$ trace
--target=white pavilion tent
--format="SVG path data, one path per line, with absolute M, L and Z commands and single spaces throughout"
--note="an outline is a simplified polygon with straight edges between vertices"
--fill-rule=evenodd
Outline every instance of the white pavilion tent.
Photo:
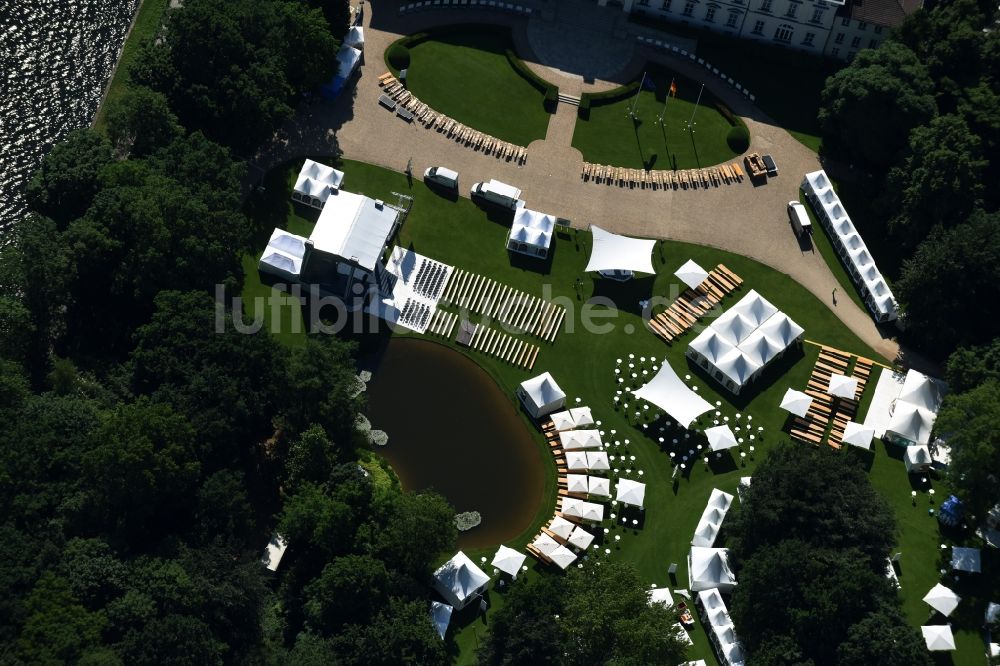
M 672 607 L 674 604 L 673 598 L 668 587 L 664 587 L 662 588 L 655 588 L 648 591 L 649 605 L 652 605 L 658 603 L 666 607 Z
M 763 367 L 741 348 L 737 348 L 724 356 L 716 365 L 716 369 L 737 386 L 741 387 L 748 383 Z
M 610 464 L 607 453 L 603 451 L 586 451 L 587 470 L 605 471 L 610 470 Z
M 435 588 L 453 607 L 460 610 L 486 589 L 490 579 L 464 552 L 459 551 L 456 555 L 434 572 Z
M 593 245 L 591 255 L 585 270 L 586 272 L 597 271 L 619 271 L 648 273 L 652 274 L 656 272 L 652 262 L 652 253 L 656 244 L 655 240 L 636 239 L 609 232 L 595 225 L 591 225 L 591 231 L 593 235 Z
M 616 486 L 616 500 L 621 503 L 639 507 L 643 507 L 646 484 L 625 478 L 620 478 Z
M 566 451 L 580 450 L 585 449 L 599 449 L 603 447 L 599 430 L 567 430 L 559 432 L 559 436 L 562 448 Z
M 938 583 L 923 597 L 923 601 L 946 617 L 950 615 L 959 604 L 961 597 L 949 588 L 939 583 Z
M 689 287 L 693 289 L 700 285 L 708 277 L 709 273 L 697 263 L 692 260 L 688 260 L 673 274 L 680 279 Z
M 736 586 L 737 582 L 728 562 L 728 549 L 722 548 L 712 548 L 692 546 L 688 556 L 689 588 L 694 592 L 716 588 L 721 592 L 726 592 L 731 590 Z
M 292 193 L 292 199 L 316 208 L 322 208 L 329 196 L 342 187 L 345 173 L 329 166 L 306 158 L 296 180 Z
M 561 511 L 566 516 L 593 522 L 601 522 L 604 518 L 604 505 L 585 501 L 570 497 L 563 497 L 561 500 Z
M 572 551 L 564 546 L 560 545 L 550 553 L 548 553 L 548 557 L 559 567 L 564 570 L 577 559 L 577 555 Z
M 567 474 L 567 491 L 571 493 L 576 493 L 587 494 L 589 491 L 588 476 L 584 474 Z
M 919 445 L 926 445 L 930 440 L 936 418 L 936 414 L 916 405 L 897 399 L 893 405 L 889 423 L 886 427 L 886 434 L 891 439 Z
M 517 394 L 525 408 L 532 417 L 536 419 L 563 407 L 567 396 L 558 385 L 549 372 L 545 372 L 540 375 L 522 382 L 517 390 Z
M 554 427 L 558 431 L 570 430 L 594 424 L 594 420 L 591 411 L 589 407 L 584 406 L 558 412 L 552 414 L 551 417 Z
M 556 216 L 521 207 L 516 210 L 508 236 L 506 246 L 508 250 L 535 257 L 547 257 L 556 225 Z
M 690 545 L 695 546 L 709 548 L 713 546 L 722 523 L 733 501 L 733 495 L 717 489 L 713 489 L 696 529 Z
M 568 540 L 573 531 L 577 526 L 572 522 L 560 516 L 555 516 L 549 525 L 548 530 L 565 540 Z
M 286 280 L 298 281 L 305 255 L 305 248 L 306 238 L 292 234 L 281 229 L 275 228 L 266 247 L 259 260 L 258 267 L 261 272 L 270 274 Z
M 582 451 L 572 451 L 570 452 L 566 452 L 565 456 L 567 469 L 570 471 L 584 471 L 588 470 L 587 453 Z
M 922 626 L 921 630 L 928 650 L 933 651 L 948 651 L 955 650 L 956 646 L 952 630 L 949 625 L 932 625 L 928 626 Z
M 516 578 L 526 558 L 526 555 L 518 551 L 502 545 L 501 544 L 491 563 L 492 566 Z
M 712 405 L 686 386 L 674 371 L 668 362 L 664 361 L 656 375 L 647 383 L 641 387 L 633 391 L 634 396 L 645 400 L 662 409 L 685 428 L 689 428 L 692 422 L 702 414 L 713 409 Z
M 916 446 L 907 446 L 904 455 L 904 463 L 908 473 L 918 473 L 926 471 L 930 469 L 933 462 L 929 449 L 926 445 L 918 445 Z
M 953 547 L 951 565 L 953 570 L 974 573 L 981 573 L 981 552 L 979 548 L 959 547 Z
M 454 608 L 450 605 L 435 601 L 432 601 L 430 607 L 430 614 L 432 623 L 440 638 L 444 640 Z
M 532 546 L 542 553 L 543 555 L 548 556 L 557 549 L 560 545 L 557 541 L 547 534 L 543 533 L 532 543 Z
M 714 329 L 710 327 L 690 342 L 689 348 L 695 351 L 713 365 L 717 365 L 720 361 L 735 349 L 734 345 L 729 342 L 725 339 Z
M 759 327 L 758 332 L 766 336 L 784 349 L 800 338 L 804 332 L 804 329 L 796 323 L 783 312 L 778 312 L 772 316 Z
M 831 374 L 827 391 L 829 395 L 853 400 L 857 389 L 858 379 L 835 373 Z
M 594 476 L 592 475 L 587 477 L 588 479 L 588 494 L 596 496 L 606 497 L 610 497 L 610 481 L 607 477 Z
M 785 410 L 800 417 L 805 417 L 811 405 L 813 398 L 807 394 L 803 392 L 789 388 L 786 392 L 780 403 L 780 407 Z
M 870 449 L 875 430 L 871 427 L 852 421 L 848 421 L 845 426 L 842 442 L 868 450 Z
M 595 538 L 593 534 L 585 530 L 581 527 L 577 526 L 568 538 L 569 543 L 580 550 L 585 550 L 589 548 Z
M 735 447 L 738 443 L 735 435 L 728 425 L 715 426 L 704 430 L 712 451 L 719 451 Z

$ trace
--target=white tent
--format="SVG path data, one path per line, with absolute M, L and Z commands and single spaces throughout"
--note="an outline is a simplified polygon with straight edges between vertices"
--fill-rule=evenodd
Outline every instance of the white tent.
M 580 493 L 585 494 L 589 492 L 588 476 L 584 474 L 567 474 L 567 491 L 571 493 Z
M 782 312 L 778 312 L 772 316 L 759 327 L 758 332 L 764 335 L 782 347 L 782 349 L 786 348 L 803 335 L 804 329 Z
M 444 640 L 454 608 L 450 605 L 435 601 L 431 601 L 430 614 L 432 623 L 441 639 Z
M 284 554 L 287 548 L 287 543 L 282 535 L 274 533 L 270 539 L 261 558 L 261 562 L 269 571 L 277 571 Z
M 874 428 L 852 421 L 848 421 L 845 426 L 842 442 L 846 444 L 850 444 L 868 450 L 871 446 L 871 442 L 874 435 Z
M 573 451 L 565 453 L 565 456 L 567 469 L 571 471 L 585 471 L 588 469 L 587 454 L 582 451 Z
M 568 538 L 570 544 L 581 550 L 585 550 L 590 547 L 594 539 L 594 535 L 580 527 L 578 525 Z
M 610 481 L 608 478 L 596 476 L 588 476 L 588 494 L 597 496 L 610 497 Z
M 604 518 L 604 506 L 600 504 L 585 501 L 569 497 L 563 497 L 561 500 L 561 511 L 566 516 L 593 522 L 601 522 Z
M 610 465 L 607 452 L 602 451 L 586 451 L 587 469 L 590 470 L 605 471 L 610 470 Z
M 289 233 L 276 227 L 258 263 L 258 268 L 261 272 L 270 274 L 283 279 L 298 281 L 300 275 L 305 253 L 305 246 L 306 238 Z
M 688 286 L 693 289 L 701 284 L 710 274 L 693 260 L 689 260 L 673 274 L 680 279 Z
M 919 445 L 917 446 L 907 446 L 905 451 L 904 462 L 906 469 L 908 473 L 917 473 L 929 470 L 933 462 L 927 445 Z
M 540 375 L 522 382 L 517 390 L 517 394 L 525 408 L 532 417 L 537 419 L 562 407 L 565 403 L 566 396 L 549 372 L 545 372 Z
M 526 555 L 501 544 L 491 563 L 492 566 L 516 578 L 526 558 Z
M 709 548 L 692 546 L 688 556 L 689 588 L 694 592 L 716 588 L 721 592 L 730 591 L 736 586 L 737 582 L 728 562 L 728 550 L 723 548 Z
M 751 485 L 752 481 L 752 477 L 748 476 L 744 477 L 741 477 L 739 483 L 737 487 L 737 495 L 741 502 L 745 501 L 744 500 L 744 493 L 748 491 Z
M 376 271 L 376 265 L 382 265 L 386 247 L 399 222 L 399 212 L 393 208 L 366 196 L 339 189 L 330 193 L 309 238 L 313 245 L 314 254 L 324 253 L 335 259 L 339 259 L 340 269 L 345 269 L 345 264 L 352 267 L 358 267 L 370 272 Z
M 490 578 L 460 550 L 456 555 L 434 572 L 435 588 L 451 605 L 460 610 L 487 588 Z
M 567 451 L 586 449 L 598 449 L 603 446 L 599 430 L 567 430 L 559 433 L 560 440 L 562 448 Z
M 857 379 L 840 374 L 833 373 L 830 378 L 827 393 L 833 396 L 849 399 L 854 399 L 858 383 Z
M 892 413 L 885 433 L 891 438 L 921 445 L 929 443 L 936 417 L 934 413 L 913 404 L 897 399 L 892 408 Z
M 584 406 L 554 413 L 550 416 L 554 426 L 557 431 L 569 430 L 589 425 L 593 425 L 594 421 L 591 411 L 589 407 Z
M 932 625 L 930 626 L 922 626 L 921 630 L 928 650 L 933 651 L 949 651 L 957 649 L 952 631 L 950 625 Z
M 645 484 L 625 478 L 619 478 L 616 488 L 616 500 L 621 503 L 639 507 L 643 506 L 645 490 Z
M 573 523 L 560 516 L 555 516 L 549 525 L 548 530 L 565 540 L 568 540 L 570 536 L 576 527 L 577 526 Z
M 949 588 L 939 583 L 938 583 L 923 597 L 923 601 L 946 617 L 950 615 L 958 605 L 961 599 L 956 593 Z
M 942 403 L 946 387 L 942 382 L 912 369 L 908 371 L 897 399 L 911 404 L 935 414 Z
M 751 319 L 744 316 L 738 308 L 742 301 L 727 311 L 713 322 L 711 326 L 723 339 L 733 345 L 738 345 L 749 337 L 761 325 Z
M 521 207 L 516 210 L 512 223 L 511 229 L 508 234 L 506 247 L 509 250 L 535 257 L 547 257 L 556 225 L 556 216 Z
M 737 446 L 737 440 L 733 432 L 728 425 L 722 425 L 709 428 L 706 428 L 704 432 L 710 445 L 711 451 L 719 451 Z
M 575 553 L 564 546 L 560 546 L 547 555 L 552 561 L 552 562 L 564 570 L 574 561 L 578 558 Z
M 773 315 L 777 313 L 778 309 L 754 290 L 750 290 L 750 292 L 730 309 L 727 314 L 731 313 L 738 314 L 750 323 L 753 328 L 757 328 L 761 325 Z
M 672 596 L 668 588 L 664 587 L 662 588 L 656 588 L 649 590 L 648 594 L 649 600 L 649 605 L 657 604 L 658 603 L 666 607 L 672 607 L 674 603 Z
M 781 408 L 791 413 L 801 417 L 805 417 L 811 405 L 813 398 L 806 393 L 788 388 L 780 404 Z
M 363 50 L 365 38 L 364 37 L 364 31 L 363 27 L 357 25 L 350 28 L 348 32 L 343 39 L 343 43 L 348 45 L 354 48 Z
M 330 196 L 342 187 L 345 173 L 310 159 L 305 159 L 298 175 L 291 195 L 293 200 L 321 209 Z
M 697 336 L 689 345 L 689 349 L 698 353 L 712 364 L 716 365 L 727 355 L 735 349 L 734 345 L 729 342 L 725 339 L 713 328 L 709 327 Z
M 692 546 L 704 547 L 709 548 L 713 546 L 722 523 L 733 501 L 733 495 L 717 489 L 713 489 L 699 522 L 695 530 L 694 537 L 691 542 Z
M 346 80 L 351 77 L 358 67 L 363 53 L 358 49 L 343 43 L 337 54 L 337 78 Z
M 743 386 L 762 369 L 762 365 L 757 362 L 741 348 L 737 348 L 724 356 L 716 365 L 716 370 L 720 372 L 737 386 Z
M 662 409 L 685 428 L 689 428 L 692 422 L 700 415 L 713 409 L 712 405 L 686 386 L 674 371 L 668 362 L 664 361 L 656 375 L 646 384 L 633 392 L 634 396 L 645 400 Z
M 652 274 L 656 272 L 652 262 L 652 253 L 656 244 L 655 240 L 636 239 L 612 233 L 591 224 L 591 229 L 593 236 L 593 246 L 590 258 L 584 271 L 627 271 L 648 273 Z
M 957 547 L 953 547 L 951 565 L 953 570 L 975 573 L 981 573 L 981 552 L 979 548 Z
M 558 548 L 560 544 L 548 534 L 542 533 L 531 545 L 544 555 L 548 556 Z
M 758 366 L 763 366 L 767 364 L 782 353 L 787 345 L 780 344 L 778 340 L 773 337 L 766 335 L 761 329 L 757 329 L 745 340 L 740 344 L 739 348 L 748 359 Z

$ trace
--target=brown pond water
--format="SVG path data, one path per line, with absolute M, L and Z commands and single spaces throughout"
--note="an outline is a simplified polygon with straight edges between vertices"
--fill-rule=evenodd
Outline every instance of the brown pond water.
M 389 461 L 406 491 L 417 491 L 432 488 L 448 499 L 458 512 L 479 510 L 483 523 L 459 536 L 459 547 L 467 548 L 492 546 L 511 539 L 529 527 L 543 498 L 543 463 L 535 441 L 512 404 L 486 372 L 464 355 L 435 343 L 408 338 L 394 338 L 389 341 L 368 388 L 368 415 L 373 427 L 388 432 L 388 445 L 377 450 Z

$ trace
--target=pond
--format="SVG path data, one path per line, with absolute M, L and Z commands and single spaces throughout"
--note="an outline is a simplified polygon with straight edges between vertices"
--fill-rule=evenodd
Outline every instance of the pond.
M 484 370 L 462 354 L 438 344 L 410 338 L 392 338 L 383 352 L 368 388 L 368 415 L 373 427 L 388 432 L 388 445 L 377 450 L 390 462 L 406 491 L 436 490 L 449 500 L 457 512 L 478 511 L 482 517 L 481 525 L 459 535 L 459 548 L 487 547 L 512 539 L 529 527 L 543 499 L 544 469 L 538 446 L 513 404 Z

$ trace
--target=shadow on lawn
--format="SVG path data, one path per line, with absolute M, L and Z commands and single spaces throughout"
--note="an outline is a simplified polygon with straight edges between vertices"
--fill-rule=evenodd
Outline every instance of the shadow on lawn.
M 731 405 L 739 411 L 743 411 L 759 394 L 768 389 L 790 371 L 796 364 L 806 359 L 801 345 L 788 349 L 782 357 L 764 369 L 763 373 L 751 384 L 743 388 L 738 396 L 727 391 L 723 394 Z M 719 383 L 705 370 L 685 355 L 689 370 L 697 375 L 708 384 L 721 393 L 725 390 L 720 387 Z
M 651 299 L 656 276 L 633 278 L 625 282 L 619 282 L 596 274 L 593 278 L 593 296 L 587 303 L 593 302 L 593 299 L 605 299 L 611 302 L 616 309 L 638 316 L 642 316 L 644 308 L 640 305 L 640 301 Z

